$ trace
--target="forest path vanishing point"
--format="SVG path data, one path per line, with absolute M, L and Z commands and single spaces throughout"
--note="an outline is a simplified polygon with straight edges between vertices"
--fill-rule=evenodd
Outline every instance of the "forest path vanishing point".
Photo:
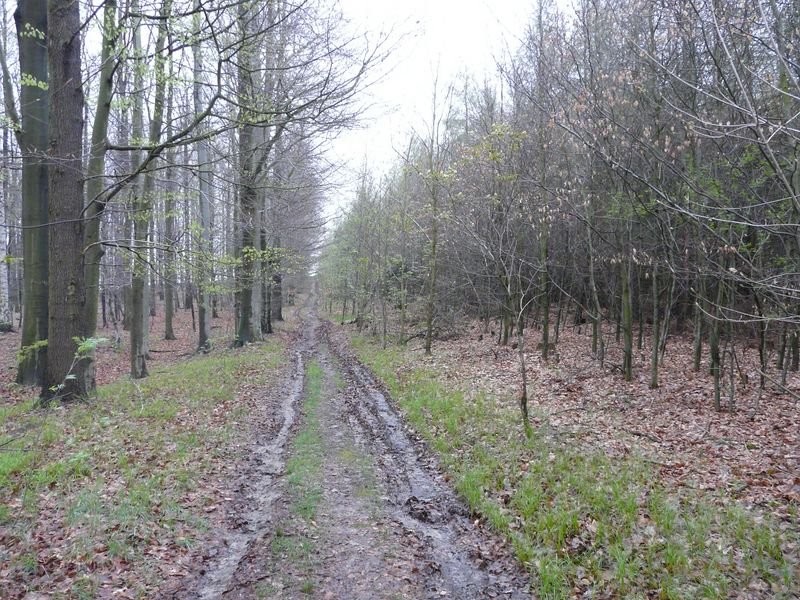
M 530 598 L 528 578 L 512 556 L 509 548 L 474 522 L 436 467 L 434 459 L 409 430 L 373 375 L 350 354 L 345 336 L 317 316 L 316 299 L 313 295 L 301 310 L 301 323 L 291 348 L 293 369 L 279 388 L 268 393 L 255 418 L 256 428 L 227 509 L 227 530 L 209 537 L 215 540 L 193 566 L 196 576 L 180 589 L 165 590 L 160 598 L 233 598 L 402 599 L 453 598 L 457 599 Z

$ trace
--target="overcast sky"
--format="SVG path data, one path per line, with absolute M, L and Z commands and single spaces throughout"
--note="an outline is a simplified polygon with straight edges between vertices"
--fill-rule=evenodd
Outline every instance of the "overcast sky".
M 467 72 L 479 80 L 494 76 L 495 61 L 509 48 L 516 47 L 532 9 L 531 0 L 340 0 L 343 12 L 355 31 L 368 31 L 373 38 L 379 32 L 392 30 L 403 38 L 389 59 L 388 74 L 369 91 L 372 106 L 362 129 L 343 133 L 333 145 L 333 159 L 346 161 L 352 173 L 357 173 L 366 159 L 371 168 L 381 174 L 395 155 L 393 148 L 402 148 L 411 129 L 422 131 L 431 112 L 433 85 L 438 70 L 439 88 L 463 79 L 460 74 Z

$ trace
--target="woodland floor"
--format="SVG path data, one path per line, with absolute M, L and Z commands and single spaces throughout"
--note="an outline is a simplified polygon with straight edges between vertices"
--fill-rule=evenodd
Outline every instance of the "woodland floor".
M 0 335 L 0 598 L 318 598 L 365 599 L 378 598 L 673 597 L 665 586 L 657 594 L 641 574 L 620 573 L 621 560 L 612 547 L 601 561 L 617 566 L 611 576 L 580 565 L 548 588 L 544 555 L 523 551 L 514 523 L 482 507 L 459 476 L 473 473 L 456 462 L 484 443 L 467 431 L 470 419 L 449 413 L 440 424 L 426 405 L 416 419 L 350 351 L 350 329 L 319 320 L 313 300 L 289 312 L 270 342 L 237 352 L 223 348 L 233 334 L 231 317 L 214 320 L 218 348 L 208 357 L 195 357 L 190 313 L 178 310 L 175 342 L 161 341 L 162 317 L 153 319 L 151 377 L 141 384 L 127 381 L 127 353 L 106 346 L 98 352 L 98 383 L 104 386 L 96 403 L 43 411 L 30 405 L 31 392 L 13 384 L 18 334 Z M 768 557 L 749 569 L 739 589 L 720 587 L 708 597 L 795 598 L 798 588 L 797 537 L 800 496 L 800 416 L 794 397 L 758 389 L 757 383 L 737 386 L 737 410 L 732 414 L 713 411 L 710 377 L 690 370 L 688 341 L 670 338 L 659 390 L 649 390 L 646 366 L 633 382 L 625 383 L 615 367 L 620 349 L 611 337 L 605 369 L 589 359 L 587 331 L 564 330 L 555 357 L 544 363 L 533 349 L 528 355 L 533 426 L 569 446 L 572 457 L 600 452 L 613 463 L 641 455 L 667 489 L 730 499 L 778 523 L 780 562 Z M 449 412 L 449 391 L 458 389 L 484 422 L 479 395 L 514 412 L 518 381 L 516 350 L 501 347 L 477 324 L 456 339 L 436 342 L 432 358 L 413 345 L 385 373 L 387 380 L 414 378 L 421 368 L 436 377 Z M 557 560 L 566 562 L 601 536 L 595 520 L 579 515 L 553 543 Z M 496 486 L 482 485 L 476 495 L 495 498 L 501 512 L 514 508 L 522 475 L 536 466 L 514 457 Z M 506 426 L 499 440 L 518 446 L 522 431 Z M 630 538 L 639 539 L 636 527 L 656 531 L 640 510 Z M 359 353 L 380 360 L 382 349 L 359 343 Z M 644 542 L 626 540 L 620 557 L 643 547 Z M 461 436 L 466 447 L 448 454 L 449 439 Z M 786 387 L 800 394 L 800 378 L 792 372 Z M 637 356 L 637 365 L 648 365 L 646 347 Z M 652 538 L 668 548 L 671 538 L 651 534 Z M 559 463 L 551 450 L 544 451 L 544 462 Z
M 603 368 L 590 356 L 591 326 L 585 325 L 564 330 L 550 360 L 542 361 L 538 331 L 530 331 L 526 356 L 531 410 L 534 425 L 546 424 L 575 444 L 601 449 L 611 457 L 638 452 L 650 457 L 660 469 L 660 475 L 668 484 L 702 490 L 721 490 L 747 504 L 760 506 L 777 515 L 786 516 L 789 507 L 800 507 L 800 373 L 788 372 L 786 393 L 768 381 L 766 390 L 759 389 L 758 351 L 746 348 L 739 358 L 742 368 L 735 378 L 735 412 L 716 412 L 713 403 L 713 381 L 708 372 L 707 351 L 699 372 L 692 369 L 692 339 L 671 335 L 660 369 L 660 387 L 650 390 L 650 348 L 647 342 L 635 354 L 634 381 L 624 382 L 621 371 L 622 349 L 611 331 L 606 332 L 606 361 Z M 520 389 L 518 350 L 497 345 L 493 332 L 485 333 L 482 325 L 473 324 L 466 335 L 437 343 L 432 357 L 423 357 L 420 348 L 412 349 L 420 358 L 414 362 L 442 373 L 443 379 L 468 383 L 472 390 L 490 390 L 499 398 L 516 398 Z M 728 407 L 727 388 L 723 392 L 723 410 Z M 773 371 L 770 376 L 779 381 L 780 373 Z M 746 374 L 747 384 L 742 381 L 741 373 Z

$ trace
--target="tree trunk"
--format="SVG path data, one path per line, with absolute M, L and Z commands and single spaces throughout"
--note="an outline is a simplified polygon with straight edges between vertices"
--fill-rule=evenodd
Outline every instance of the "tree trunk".
M 435 189 L 431 195 L 431 212 L 430 251 L 429 270 L 427 283 L 428 287 L 427 302 L 425 320 L 426 329 L 424 350 L 426 355 L 430 355 L 432 346 L 436 293 L 437 271 L 438 229 L 438 213 L 437 194 Z M 430 184 L 436 186 L 435 181 Z
M 776 365 L 777 369 L 783 371 L 786 357 L 787 341 L 787 325 L 785 322 L 782 326 L 776 360 Z
M 255 213 L 254 233 L 253 242 L 255 252 L 253 262 L 252 309 L 252 327 L 258 338 L 263 334 L 267 324 L 264 319 L 267 300 L 265 288 L 267 284 L 266 280 L 268 267 L 264 257 L 265 237 L 262 225 L 265 217 L 264 211 L 265 201 L 263 190 L 258 194 L 257 206 Z
M 666 347 L 669 331 L 674 300 L 676 281 L 674 274 L 670 273 L 669 278 L 670 283 L 661 326 L 662 330 L 660 334 L 660 344 L 659 349 L 660 361 L 663 367 L 666 350 Z
M 542 264 L 541 281 L 541 295 L 540 308 L 542 312 L 542 359 L 547 361 L 549 356 L 549 350 L 551 345 L 549 341 L 550 317 L 550 288 L 549 275 L 547 270 L 548 254 L 548 241 L 546 231 L 541 234 L 543 239 L 540 242 L 540 260 Z M 547 225 L 543 223 L 542 227 L 546 229 Z
M 595 274 L 595 260 L 592 239 L 593 232 L 590 224 L 587 224 L 587 233 L 589 252 L 589 285 L 593 304 L 592 327 L 592 354 L 598 360 L 602 369 L 604 364 L 605 348 L 602 330 L 602 310 L 597 289 Z
M 638 323 L 638 328 L 637 349 L 641 351 L 643 349 L 645 321 L 645 302 L 646 296 L 642 282 L 642 278 L 641 274 L 642 268 L 637 267 L 636 290 L 638 301 L 638 313 L 637 317 Z
M 176 279 L 177 275 L 175 261 L 176 228 L 175 219 L 175 198 L 174 169 L 168 169 L 166 192 L 164 196 L 164 244 L 165 248 L 164 255 L 164 274 L 163 280 L 164 290 L 164 309 L 165 321 L 164 340 L 175 340 L 174 323 L 176 292 Z M 167 121 L 168 125 L 167 136 L 172 137 L 173 88 L 171 85 L 167 101 Z M 167 151 L 166 161 L 169 166 L 175 164 L 175 151 L 171 149 Z
M 709 339 L 711 364 L 710 369 L 714 384 L 714 406 L 716 411 L 721 411 L 721 380 L 722 370 L 720 350 L 720 330 L 722 315 L 721 305 L 725 296 L 724 291 L 724 282 L 721 278 L 718 283 L 716 302 L 714 309 L 714 317 L 711 325 L 711 329 Z
M 564 317 L 563 313 L 564 299 L 564 294 L 560 289 L 558 292 L 558 299 L 556 315 L 556 320 L 554 330 L 554 335 L 553 344 L 557 346 L 559 342 L 561 325 L 562 319 Z
M 132 303 L 130 367 L 131 377 L 135 379 L 146 377 L 148 373 L 146 362 L 148 353 L 149 315 L 147 308 L 147 272 L 148 266 L 141 261 L 140 256 L 147 256 L 148 250 L 149 231 L 155 187 L 155 175 L 152 162 L 145 171 L 141 192 L 135 201 L 134 236 L 138 250 L 132 277 Z M 149 140 L 151 144 L 157 144 L 161 137 L 167 80 L 166 75 L 164 50 L 166 45 L 167 25 L 167 17 L 171 11 L 171 0 L 164 0 L 161 9 L 162 20 L 159 25 L 155 51 L 155 81 L 154 110 L 150 123 Z
M 695 303 L 693 317 L 694 328 L 693 337 L 693 369 L 695 372 L 700 371 L 702 355 L 702 333 L 704 317 L 701 308 L 705 293 L 704 290 L 704 285 L 701 285 L 701 291 L 695 294 Z
M 2 235 L 0 235 L 0 323 L 5 328 L 13 329 L 13 305 L 11 292 L 12 282 L 12 271 L 8 253 L 14 256 L 12 246 L 13 235 L 8 228 L 10 216 L 10 191 L 13 172 L 8 167 L 12 159 L 9 144 L 9 136 L 11 129 L 7 124 L 3 127 L 2 146 L 2 159 L 3 169 L 1 174 L 2 180 L 2 206 L 0 213 Z M 2 72 L 2 78 L 3 106 L 12 108 L 6 112 L 12 125 L 19 125 L 18 118 L 13 117 L 16 113 L 16 106 L 10 73 L 8 69 L 5 53 L 8 37 L 5 0 L 0 5 L 4 18 L 0 26 L 0 35 L 2 39 L 0 46 L 0 68 Z
M 149 317 L 157 317 L 158 282 L 156 270 L 151 267 L 148 288 L 148 313 Z M 156 248 L 151 246 L 149 250 L 150 257 L 149 260 L 150 265 L 157 265 L 157 255 Z M 155 241 L 157 239 L 155 227 L 155 224 L 151 218 L 150 228 L 150 232 L 151 239 Z M 145 321 L 146 326 L 149 324 Z
M 621 326 L 624 338 L 623 345 L 623 373 L 625 381 L 632 381 L 633 353 L 633 332 L 632 309 L 632 300 L 630 286 L 630 264 L 629 259 L 623 258 L 621 262 L 620 271 L 621 284 L 622 288 L 621 301 Z
M 132 275 L 130 293 L 131 300 L 130 305 L 130 374 L 133 379 L 143 378 L 148 375 L 145 337 L 148 333 L 148 329 L 145 324 L 147 318 L 146 303 L 146 265 L 137 260 Z M 134 233 L 137 252 L 146 252 L 146 246 L 148 234 L 148 219 L 137 218 L 134 223 Z M 145 208 L 146 202 L 144 198 L 146 194 L 152 193 L 152 185 L 147 184 L 142 186 L 140 197 L 136 203 L 137 211 L 140 215 Z
M 273 291 L 273 284 L 271 279 L 264 281 L 264 287 L 263 291 L 265 304 L 264 309 L 264 313 L 262 317 L 262 331 L 266 334 L 271 334 L 274 332 L 273 323 L 273 304 L 275 297 Z
M 50 306 L 47 373 L 42 392 L 43 399 L 69 399 L 84 397 L 95 389 L 93 356 L 78 352 L 78 341 L 85 333 L 84 315 L 86 296 L 84 270 L 84 225 L 83 218 L 84 196 L 82 168 L 82 144 L 84 100 L 81 67 L 81 26 L 78 3 L 73 0 L 48 0 L 49 89 L 50 99 L 49 155 L 52 161 L 49 167 L 49 189 L 55 191 L 49 203 L 50 234 L 49 239 L 49 261 L 59 267 L 52 270 L 49 285 L 49 302 Z
M 8 145 L 9 132 L 7 127 L 3 127 L 3 171 L 0 175 L 3 181 L 1 188 L 3 193 L 3 212 L 0 216 L 2 220 L 0 240 L 0 325 L 10 330 L 14 328 L 14 317 L 13 304 L 11 300 L 11 263 L 8 252 L 12 252 L 11 247 L 11 237 L 8 225 L 12 219 L 10 207 L 11 203 L 10 184 L 11 174 L 7 167 L 10 156 L 10 149 Z M 5 23 L 0 27 L 2 31 L 3 41 L 5 45 L 6 33 Z M 1 7 L 5 8 L 5 2 Z
M 248 120 L 248 105 L 252 100 L 254 91 L 253 72 L 253 56 L 254 50 L 249 39 L 250 8 L 245 4 L 239 4 L 238 9 L 238 18 L 243 45 L 239 52 L 237 75 L 237 96 L 240 103 L 239 147 L 238 151 L 239 179 L 238 202 L 241 233 L 241 245 L 237 256 L 239 260 L 235 276 L 238 301 L 238 321 L 236 338 L 233 345 L 240 347 L 255 340 L 252 321 L 253 311 L 253 286 L 256 212 L 257 196 L 253 159 L 254 127 Z
M 511 309 L 504 307 L 503 311 L 500 343 L 504 346 L 508 345 L 510 337 L 513 332 L 512 325 L 512 318 Z M 512 303 L 511 297 L 509 296 L 506 303 L 507 305 Z
M 519 398 L 519 402 L 524 433 L 528 439 L 532 436 L 532 432 L 529 419 L 528 406 L 528 389 L 527 372 L 525 354 L 524 324 L 522 322 L 522 310 L 518 316 L 517 331 L 517 338 L 518 354 L 521 382 L 521 390 Z
M 237 292 L 239 299 L 239 314 L 235 346 L 242 346 L 255 340 L 252 324 L 253 306 L 253 278 L 254 262 L 253 258 L 254 244 L 253 233 L 256 198 L 256 189 L 249 183 L 244 183 L 239 195 L 240 209 L 240 214 L 242 221 L 242 244 L 239 256 L 240 261 L 236 271 Z M 246 126 L 242 129 L 249 129 L 251 126 Z
M 199 272 L 198 285 L 198 351 L 207 353 L 210 349 L 210 321 L 209 317 L 210 299 L 207 290 L 209 279 L 206 274 L 210 269 L 208 264 L 212 259 L 213 250 L 211 242 L 211 174 L 208 155 L 208 141 L 202 138 L 197 144 L 199 209 L 200 217 L 200 231 L 198 237 Z M 200 0 L 194 0 L 196 37 L 192 46 L 194 63 L 193 99 L 195 116 L 203 111 L 202 93 L 203 89 L 203 58 L 200 40 Z M 199 133 L 203 133 L 206 127 L 200 126 Z
M 652 334 L 651 363 L 651 374 L 650 389 L 657 389 L 659 385 L 658 373 L 659 369 L 659 325 L 658 296 L 658 267 L 654 264 L 652 276 L 652 293 L 653 311 Z
M 11 308 L 10 285 L 10 273 L 8 256 L 9 240 L 9 233 L 7 225 L 9 221 L 9 174 L 5 167 L 0 175 L 2 179 L 2 205 L 0 205 L 0 327 L 4 329 L 13 329 L 13 317 Z M 3 128 L 2 150 L 4 167 L 9 159 L 8 128 Z
M 768 319 L 764 312 L 763 306 L 757 293 L 754 291 L 755 302 L 760 319 L 757 324 L 758 328 L 760 369 L 759 386 L 761 390 L 766 389 L 769 365 L 768 360 L 769 355 L 768 348 Z
M 283 291 L 282 286 L 283 278 L 280 273 L 276 273 L 272 276 L 271 293 L 271 317 L 272 321 L 282 321 L 283 319 L 282 311 L 283 305 Z
M 261 326 L 261 332 L 264 334 L 273 334 L 273 303 L 274 299 L 273 286 L 274 276 L 273 272 L 274 264 L 274 260 L 270 259 L 262 262 L 261 293 L 262 301 Z M 262 249 L 265 249 L 267 244 L 267 234 L 265 225 L 262 221 L 260 232 L 261 240 L 260 245 Z
M 27 349 L 19 363 L 17 382 L 26 385 L 44 384 L 47 352 L 42 347 L 34 348 L 36 342 L 48 340 L 48 278 L 49 228 L 44 226 L 48 221 L 48 167 L 44 159 L 49 141 L 48 134 L 49 113 L 47 31 L 47 0 L 20 0 L 14 15 L 19 42 L 20 70 L 42 85 L 22 85 L 20 95 L 21 119 L 18 141 L 22 154 L 22 176 L 23 274 L 22 350 Z

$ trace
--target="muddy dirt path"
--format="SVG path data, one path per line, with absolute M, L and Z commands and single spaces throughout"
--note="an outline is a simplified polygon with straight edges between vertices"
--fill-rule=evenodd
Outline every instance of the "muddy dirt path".
M 433 458 L 413 436 L 372 374 L 351 355 L 345 338 L 332 324 L 318 320 L 313 302 L 305 308 L 302 329 L 293 346 L 293 367 L 282 387 L 267 397 L 260 415 L 255 415 L 255 435 L 228 511 L 230 525 L 205 554 L 196 579 L 180 590 L 163 594 L 164 598 L 217 598 L 422 599 L 447 597 L 460 599 L 529 598 L 527 578 L 509 554 L 508 548 L 476 525 L 444 481 Z

